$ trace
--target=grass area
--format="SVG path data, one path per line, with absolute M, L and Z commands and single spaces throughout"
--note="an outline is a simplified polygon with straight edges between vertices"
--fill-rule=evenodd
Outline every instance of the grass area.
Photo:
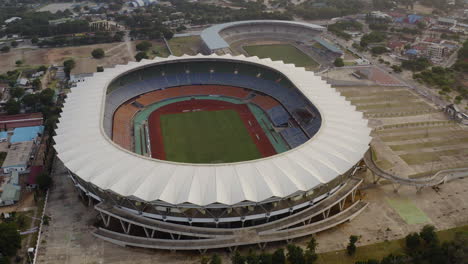
M 170 47 L 172 51 L 174 56 L 180 56 L 186 54 L 191 55 L 195 55 L 200 51 L 202 43 L 201 40 L 202 39 L 198 36 L 189 36 L 185 37 L 179 37 L 173 38 L 168 41 Z
M 353 66 L 357 64 L 355 61 L 344 61 L 344 66 Z
M 193 112 L 186 113 L 170 114 L 161 116 L 161 124 L 166 156 L 168 160 L 183 162 L 198 163 L 213 163 L 232 162 L 255 159 L 261 157 L 260 153 L 248 132 L 238 113 L 232 110 Z
M 418 150 L 422 148 L 428 148 L 445 146 L 462 144 L 464 143 L 468 143 L 468 138 L 466 137 L 464 138 L 452 138 L 450 139 L 425 142 L 408 144 L 392 145 L 389 146 L 392 150 L 397 151 L 405 151 Z
M 381 159 L 381 160 L 376 161 L 377 166 L 382 169 L 384 170 L 392 168 L 394 165 L 392 163 L 385 159 Z
M 410 201 L 411 200 L 405 199 L 387 199 L 388 204 L 394 209 L 407 224 L 416 224 L 429 223 L 430 221 L 426 214 Z
M 7 152 L 0 152 L 0 165 L 2 165 L 7 155 Z
M 295 47 L 291 45 L 287 44 L 275 44 L 271 45 L 260 45 L 244 46 L 243 48 L 249 55 L 253 56 L 257 56 L 260 58 L 270 58 L 273 60 L 281 60 L 286 63 L 292 63 L 299 67 L 305 67 L 310 69 L 318 66 L 319 64 L 307 55 Z
M 408 165 L 411 165 L 427 163 L 435 161 L 441 161 L 440 157 L 443 156 L 451 156 L 463 154 L 468 154 L 468 149 L 456 149 L 452 150 L 448 150 L 429 152 L 422 152 L 399 155 Z
M 378 97 L 374 97 L 370 98 L 366 97 L 360 98 L 361 97 L 349 98 L 349 100 L 354 104 L 370 104 L 383 103 L 381 104 L 388 103 L 399 103 L 401 104 L 403 102 L 407 103 L 422 102 L 418 100 L 416 100 L 410 96 L 395 97 L 391 97 L 387 95 L 386 96 Z
M 405 108 L 410 107 L 413 109 L 427 108 L 428 106 L 426 103 L 422 102 L 412 102 L 411 105 L 410 105 L 406 103 L 398 102 L 396 103 L 378 103 L 374 104 L 360 105 L 356 106 L 357 111 L 358 110 L 366 110 L 381 109 L 386 108 L 384 109 L 393 108 L 397 109 L 400 108 Z
M 373 98 L 371 99 L 383 98 L 385 99 L 393 97 L 403 97 L 407 98 L 409 97 L 416 98 L 414 95 L 406 91 L 399 90 L 395 91 L 369 91 L 368 89 L 364 88 L 358 88 L 361 90 L 349 90 L 349 88 L 341 87 L 337 88 L 339 89 L 341 95 L 347 97 L 356 97 L 355 101 L 356 100 L 360 99 Z
M 379 260 L 386 256 L 390 254 L 404 254 L 405 252 L 404 245 L 405 247 L 405 239 L 397 239 L 399 240 L 384 241 L 384 242 L 363 246 L 358 247 L 355 256 L 348 256 L 345 250 L 333 251 L 319 254 L 317 264 L 353 264 L 357 261 L 372 259 L 377 259 Z M 440 231 L 437 232 L 439 239 L 442 242 L 453 240 L 457 232 L 468 232 L 468 225 L 454 228 Z
M 443 137 L 447 138 L 450 137 L 454 137 L 466 135 L 466 131 L 453 131 L 449 130 L 441 131 L 431 131 L 430 128 L 425 131 L 420 131 L 423 133 L 407 134 L 387 136 L 381 136 L 380 139 L 385 142 L 406 141 L 406 140 L 423 139 L 433 137 Z
M 169 56 L 170 54 L 169 50 L 167 48 L 164 43 L 153 43 L 153 47 L 152 45 L 151 50 L 149 53 L 152 57 L 163 57 L 165 58 Z

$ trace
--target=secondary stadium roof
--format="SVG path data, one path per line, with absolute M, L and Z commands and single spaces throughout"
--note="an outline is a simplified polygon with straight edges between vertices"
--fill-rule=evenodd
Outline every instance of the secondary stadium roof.
M 220 24 L 215 25 L 208 28 L 202 31 L 201 36 L 202 40 L 207 46 L 210 50 L 214 50 L 226 48 L 229 48 L 229 44 L 219 35 L 221 31 L 231 27 L 247 25 L 275 24 L 282 25 L 286 25 L 299 26 L 321 31 L 325 29 L 324 27 L 317 25 L 308 23 L 292 21 L 276 20 L 247 20 L 245 21 L 239 21 Z
M 135 62 L 107 69 L 73 88 L 66 100 L 54 139 L 58 156 L 69 170 L 85 181 L 89 182 L 101 189 L 110 191 L 130 198 L 157 203 L 184 206 L 207 206 L 217 204 L 233 205 L 243 202 L 258 202 L 285 197 L 308 191 L 332 180 L 352 168 L 363 156 L 371 139 L 367 122 L 355 108 L 324 81 L 312 72 L 282 62 L 252 57 L 224 55 L 196 56 L 185 56 L 179 57 L 159 58 L 155 60 L 144 60 L 139 63 Z M 105 133 L 103 127 L 103 117 L 107 87 L 113 79 L 130 71 L 163 62 L 185 62 L 191 60 L 222 60 L 226 61 L 252 63 L 271 68 L 282 73 L 316 106 L 322 117 L 322 125 L 315 136 L 300 146 L 286 152 L 262 159 L 233 163 L 207 164 L 192 164 L 172 162 L 144 157 L 124 149 L 113 142 Z

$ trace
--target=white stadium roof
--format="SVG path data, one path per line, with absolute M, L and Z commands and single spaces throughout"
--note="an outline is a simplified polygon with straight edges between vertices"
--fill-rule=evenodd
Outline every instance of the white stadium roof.
M 224 55 L 196 56 L 185 56 L 179 57 L 159 58 L 155 60 L 144 60 L 110 68 L 77 85 L 67 97 L 54 139 L 58 156 L 68 169 L 82 179 L 104 190 L 109 190 L 120 195 L 135 199 L 179 205 L 187 204 L 204 206 L 216 203 L 231 205 L 246 201 L 261 202 L 267 199 L 285 197 L 307 191 L 326 183 L 343 174 L 358 162 L 367 150 L 371 139 L 367 122 L 355 108 L 324 81 L 312 72 L 282 62 L 252 57 Z M 322 123 L 320 129 L 314 137 L 300 146 L 286 152 L 269 157 L 245 162 L 214 164 L 192 164 L 172 162 L 144 157 L 121 148 L 109 139 L 103 129 L 103 117 L 107 87 L 114 78 L 136 68 L 168 61 L 201 60 L 228 60 L 259 64 L 272 68 L 284 74 L 318 109 L 322 117 Z
M 284 25 L 299 26 L 321 31 L 322 31 L 326 28 L 318 25 L 307 23 L 294 21 L 278 20 L 248 20 L 244 21 L 238 21 L 225 23 L 221 24 L 217 24 L 206 29 L 202 31 L 201 36 L 202 40 L 207 46 L 210 50 L 214 50 L 228 48 L 231 46 L 220 36 L 220 32 L 228 28 L 237 26 L 250 25 L 273 24 Z

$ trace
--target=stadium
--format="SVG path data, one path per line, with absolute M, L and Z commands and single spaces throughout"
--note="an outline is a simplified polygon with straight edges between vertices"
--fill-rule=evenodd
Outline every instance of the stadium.
M 114 67 L 97 74 L 74 87 L 66 99 L 54 139 L 58 158 L 62 161 L 81 196 L 100 213 L 100 226 L 94 232 L 95 236 L 122 246 L 177 250 L 204 250 L 219 248 L 234 248 L 245 245 L 257 244 L 262 247 L 271 242 L 289 240 L 325 230 L 352 219 L 365 209 L 368 204 L 358 199 L 357 189 L 362 180 L 354 176 L 370 143 L 370 130 L 360 112 L 318 76 L 312 72 L 278 61 L 253 57 L 222 55 L 197 55 L 144 60 Z
M 330 67 L 335 59 L 343 55 L 343 51 L 338 47 L 332 43 L 325 40 L 321 36 L 327 28 L 317 25 L 303 22 L 275 20 L 246 20 L 213 25 L 202 31 L 200 36 L 202 40 L 202 52 L 205 54 L 227 54 L 253 56 L 257 56 L 261 58 L 271 58 L 274 60 L 282 60 L 310 70 L 316 71 Z

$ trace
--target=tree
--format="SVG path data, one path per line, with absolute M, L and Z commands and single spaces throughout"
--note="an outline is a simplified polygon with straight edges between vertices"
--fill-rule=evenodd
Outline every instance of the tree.
M 437 235 L 435 231 L 435 227 L 431 225 L 425 225 L 422 229 L 419 235 L 427 244 L 437 244 L 439 243 Z
M 420 243 L 420 237 L 418 233 L 410 233 L 412 234 L 408 234 L 405 239 L 406 248 L 411 251 L 413 251 L 417 249 L 419 247 Z
M 146 53 L 144 52 L 138 52 L 135 56 L 135 58 L 138 62 L 142 60 L 143 59 L 147 59 L 148 57 Z
M 37 90 L 41 89 L 42 84 L 40 79 L 38 78 L 37 78 L 32 81 L 32 85 L 33 89 Z
M 272 260 L 274 264 L 285 264 L 286 262 L 286 258 L 284 253 L 284 249 L 279 249 L 275 251 L 272 256 Z
M 371 48 L 371 53 L 374 55 L 379 55 L 384 53 L 388 51 L 386 47 L 380 46 L 376 46 Z
M 15 98 L 21 98 L 25 93 L 24 89 L 19 87 L 15 88 L 10 89 L 10 95 Z
M 163 32 L 164 39 L 165 38 L 168 40 L 172 39 L 172 38 L 174 35 L 175 34 L 171 31 L 167 31 Z
M 245 257 L 242 256 L 239 252 L 240 251 L 235 251 L 232 257 L 231 256 L 231 260 L 232 264 L 245 264 Z
M 276 264 L 274 263 L 273 263 L 272 254 L 270 254 L 263 252 L 263 253 L 259 255 L 258 260 L 259 263 L 262 264 Z
M 288 252 L 287 255 L 287 259 L 290 264 L 305 264 L 305 260 L 304 255 L 302 248 L 292 244 L 287 245 L 287 247 Z
M 8 115 L 18 114 L 20 112 L 21 108 L 21 106 L 19 102 L 12 98 L 6 102 L 4 109 L 6 110 L 6 111 Z
M 32 107 L 35 112 L 36 105 L 39 103 L 39 99 L 38 95 L 34 94 L 26 94 L 26 95 L 22 97 L 21 102 L 28 107 Z
M 97 72 L 104 72 L 104 70 L 103 66 L 97 66 Z
M 17 232 L 18 226 L 14 223 L 0 223 L 0 252 L 4 255 L 8 257 L 14 256 L 16 254 L 17 250 L 21 248 L 21 237 L 18 231 Z
M 213 254 L 211 259 L 209 263 L 210 264 L 222 264 L 222 261 L 219 255 L 217 254 Z
M 307 245 L 307 248 L 304 255 L 306 264 L 311 264 L 315 263 L 318 258 L 316 251 L 317 244 L 316 240 L 314 236 L 312 236 Z
M 3 53 L 8 53 L 10 51 L 10 47 L 9 46 L 5 46 L 1 48 L 0 51 Z
M 24 63 L 23 62 L 22 60 L 18 60 L 15 62 L 16 66 L 20 67 L 18 66 L 20 66 Z
M 105 55 L 105 53 L 103 49 L 99 48 L 95 49 L 94 49 L 91 54 L 93 58 L 98 59 L 100 59 L 104 57 Z
M 145 51 L 150 50 L 148 49 L 152 47 L 152 43 L 151 43 L 147 41 L 144 41 L 136 45 L 136 49 L 139 51 Z
M 76 66 L 76 64 L 74 60 L 72 59 L 67 59 L 69 60 L 65 60 L 63 64 L 64 66 L 64 71 L 67 75 L 69 78 L 71 70 Z
M 340 57 L 339 57 L 335 59 L 334 64 L 336 67 L 342 67 L 344 66 L 344 62 L 342 58 Z
M 40 40 L 36 37 L 34 37 L 31 39 L 31 43 L 33 44 L 37 44 L 39 41 Z
M 53 100 L 55 93 L 55 91 L 49 88 L 42 90 L 39 96 L 40 103 L 46 106 L 50 106 L 54 104 Z
M 40 190 L 45 191 L 51 187 L 53 183 L 53 182 L 52 178 L 46 173 L 44 172 L 40 174 L 39 174 L 37 178 L 37 183 Z
M 41 71 L 46 72 L 48 68 L 47 66 L 43 65 L 42 65 L 38 67 L 37 71 L 40 72 Z
M 356 246 L 355 244 L 358 240 L 359 239 L 358 236 L 352 235 L 349 238 L 349 242 L 346 249 L 347 249 L 347 251 L 348 255 L 353 256 L 356 250 Z
M 16 223 L 20 229 L 22 229 L 26 227 L 26 216 L 23 214 L 18 214 L 15 219 Z
M 14 41 L 13 41 L 10 43 L 11 47 L 17 47 L 18 46 L 18 42 Z

